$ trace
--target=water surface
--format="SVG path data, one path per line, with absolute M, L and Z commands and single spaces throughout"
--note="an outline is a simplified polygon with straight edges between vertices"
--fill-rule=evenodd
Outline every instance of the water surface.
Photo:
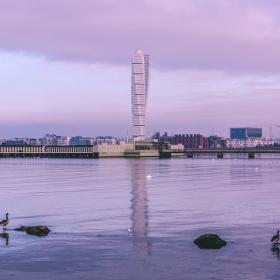
M 18 226 L 43 224 L 49 226 L 53 231 L 48 237 L 40 238 L 29 236 L 19 232 L 9 231 L 9 240 L 0 239 L 0 275 L 6 279 L 15 279 L 20 275 L 33 279 L 65 279 L 65 275 L 70 279 L 246 279 L 280 279 L 279 249 L 271 247 L 269 240 L 280 225 L 279 197 L 280 193 L 280 159 L 271 157 L 251 160 L 243 159 L 233 159 L 214 160 L 212 158 L 198 159 L 143 160 L 107 159 L 102 160 L 52 159 L 0 159 L 0 212 L 3 217 L 7 210 L 11 216 L 10 229 Z M 198 235 L 209 232 L 218 233 L 229 242 L 227 247 L 217 251 L 213 250 L 208 251 L 198 249 L 192 242 Z

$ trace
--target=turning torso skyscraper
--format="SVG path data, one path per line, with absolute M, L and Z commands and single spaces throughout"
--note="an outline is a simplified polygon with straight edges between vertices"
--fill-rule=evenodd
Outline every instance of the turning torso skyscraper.
M 132 116 L 133 126 L 133 136 L 134 140 L 144 140 L 145 138 L 146 111 L 148 93 L 149 71 L 149 55 L 145 54 L 139 49 L 133 56 L 132 66 L 131 89 Z

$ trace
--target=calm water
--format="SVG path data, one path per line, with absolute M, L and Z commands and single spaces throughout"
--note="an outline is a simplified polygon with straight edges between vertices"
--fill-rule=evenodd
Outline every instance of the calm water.
M 3 217 L 7 210 L 11 216 L 10 229 L 22 225 L 47 224 L 53 231 L 48 237 L 42 238 L 28 236 L 23 233 L 9 231 L 9 240 L 0 239 L 0 276 L 5 274 L 5 279 L 15 279 L 18 274 L 31 276 L 39 274 L 41 279 L 66 279 L 65 275 L 70 279 L 258 279 L 280 279 L 279 250 L 271 248 L 270 239 L 280 225 L 280 158 L 246 160 L 225 159 L 221 160 L 203 159 L 143 160 L 108 159 L 104 160 L 0 159 L 0 212 Z M 227 247 L 220 250 L 199 250 L 192 242 L 196 236 L 209 232 L 216 232 L 229 242 Z

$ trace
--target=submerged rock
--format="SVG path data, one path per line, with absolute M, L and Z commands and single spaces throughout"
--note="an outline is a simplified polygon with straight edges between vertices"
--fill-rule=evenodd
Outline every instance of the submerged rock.
M 27 227 L 29 226 L 23 226 L 15 229 L 16 231 L 20 231 L 25 232 L 30 235 L 43 236 L 47 236 L 51 230 L 46 226 L 42 226 L 40 225 L 38 226 L 33 226 Z
M 219 249 L 227 245 L 227 242 L 222 239 L 216 234 L 206 234 L 204 235 L 203 235 L 194 240 L 194 242 L 199 248 L 204 249 Z

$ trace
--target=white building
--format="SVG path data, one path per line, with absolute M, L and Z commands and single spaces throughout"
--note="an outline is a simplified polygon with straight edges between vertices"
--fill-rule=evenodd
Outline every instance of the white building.
M 70 141 L 71 137 L 67 136 L 58 136 L 57 139 L 57 145 L 60 146 L 68 146 L 70 145 Z
M 131 89 L 132 118 L 133 124 L 133 137 L 136 141 L 145 139 L 146 112 L 147 100 L 148 94 L 149 72 L 149 55 L 145 54 L 139 49 L 133 56 L 132 66 Z
M 41 145 L 48 146 L 56 146 L 57 144 L 57 136 L 54 134 L 45 134 L 45 135 L 41 140 Z
M 257 147 L 269 146 L 274 144 L 274 141 L 270 139 L 260 138 L 248 138 L 246 139 L 227 139 L 226 142 L 226 147 L 231 148 L 243 148 L 250 147 L 248 148 Z
M 118 141 L 115 137 L 109 136 L 98 136 L 97 138 L 96 136 L 95 143 L 98 145 L 105 144 L 114 145 L 118 143 Z

